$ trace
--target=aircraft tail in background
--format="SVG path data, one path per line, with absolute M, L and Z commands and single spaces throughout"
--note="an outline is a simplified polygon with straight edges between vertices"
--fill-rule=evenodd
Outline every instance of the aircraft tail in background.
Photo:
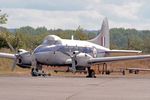
M 110 42 L 109 31 L 109 27 L 107 18 L 105 18 L 102 23 L 101 29 L 99 34 L 98 35 L 98 36 L 93 39 L 92 39 L 88 41 L 102 46 L 108 48 L 110 47 Z

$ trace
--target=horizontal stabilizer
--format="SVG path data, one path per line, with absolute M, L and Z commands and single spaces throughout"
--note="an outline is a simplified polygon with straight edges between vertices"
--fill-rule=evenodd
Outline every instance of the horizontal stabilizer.
M 136 50 L 109 50 L 111 51 L 106 51 L 106 53 L 142 53 L 142 51 Z

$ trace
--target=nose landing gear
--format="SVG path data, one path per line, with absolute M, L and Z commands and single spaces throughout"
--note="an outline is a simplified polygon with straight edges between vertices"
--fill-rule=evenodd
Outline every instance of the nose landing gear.
M 37 69 L 32 68 L 31 73 L 31 74 L 33 77 L 40 76 L 44 76 L 45 78 L 46 74 L 43 72 L 45 71 L 39 70 L 36 68 Z
M 35 77 L 38 76 L 44 76 L 45 78 L 46 75 L 44 71 L 42 71 L 42 65 L 39 64 L 38 63 L 36 68 L 32 68 L 31 71 L 31 75 Z

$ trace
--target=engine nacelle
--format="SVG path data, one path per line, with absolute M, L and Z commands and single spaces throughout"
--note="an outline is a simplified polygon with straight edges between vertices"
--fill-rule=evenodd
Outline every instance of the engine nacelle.
M 19 67 L 24 68 L 30 68 L 31 66 L 31 54 L 28 52 L 24 52 L 26 53 L 18 54 L 17 57 L 17 62 L 16 62 Z
M 90 64 L 88 64 L 88 61 L 91 57 L 92 59 L 92 56 L 88 54 L 84 53 L 79 53 L 76 57 L 76 66 L 89 67 L 90 67 Z

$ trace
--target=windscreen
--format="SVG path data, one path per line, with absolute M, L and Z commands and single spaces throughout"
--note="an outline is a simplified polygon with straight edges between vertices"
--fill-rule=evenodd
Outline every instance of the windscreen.
M 49 35 L 44 39 L 43 44 L 49 45 L 60 44 L 61 44 L 61 38 L 57 36 L 53 35 Z

